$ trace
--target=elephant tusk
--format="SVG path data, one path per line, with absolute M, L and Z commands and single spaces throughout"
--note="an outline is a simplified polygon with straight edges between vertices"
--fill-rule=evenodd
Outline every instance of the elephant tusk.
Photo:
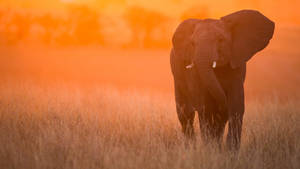
M 216 68 L 216 61 L 213 61 L 213 63 L 212 67 L 215 68 Z
M 192 64 L 186 66 L 186 69 L 191 69 L 194 65 L 194 63 L 190 63 Z

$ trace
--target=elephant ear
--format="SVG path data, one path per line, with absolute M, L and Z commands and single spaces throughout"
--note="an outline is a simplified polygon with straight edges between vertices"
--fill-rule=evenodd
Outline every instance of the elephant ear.
M 273 35 L 275 26 L 274 22 L 270 20 L 259 12 L 254 10 L 242 10 L 237 12 L 236 12 L 223 17 L 221 19 L 232 33 L 232 56 L 230 64 L 232 68 L 236 68 L 247 61 L 258 52 L 265 48 L 268 44 Z
M 193 34 L 195 26 L 199 21 L 198 19 L 186 19 L 188 20 L 184 20 L 176 29 L 174 34 L 172 38 L 172 42 L 175 53 L 176 56 L 181 58 L 182 60 L 186 54 L 189 52 L 188 50 L 190 43 L 191 45 L 191 41 L 190 39 L 192 34 Z

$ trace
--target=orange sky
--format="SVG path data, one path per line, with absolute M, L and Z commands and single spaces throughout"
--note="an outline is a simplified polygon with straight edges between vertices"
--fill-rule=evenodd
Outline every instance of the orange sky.
M 7 9 L 18 10 L 24 10 L 28 12 L 57 13 L 56 18 L 60 18 L 59 14 L 66 11 L 67 4 L 72 3 L 86 4 L 95 9 L 93 12 L 98 11 L 100 16 L 105 13 L 103 27 L 101 27 L 101 37 L 105 43 L 93 43 L 93 38 L 99 38 L 85 21 L 77 27 L 73 24 L 87 18 L 86 15 L 77 20 L 73 10 L 70 15 L 75 21 L 65 24 L 57 29 L 50 26 L 48 32 L 41 26 L 47 27 L 47 22 L 41 22 L 42 26 L 33 25 L 27 33 L 28 37 L 24 36 L 20 44 L 21 49 L 0 45 L 0 51 L 5 57 L 0 57 L 0 73 L 3 79 L 4 74 L 9 78 L 15 77 L 19 78 L 24 77 L 40 79 L 58 79 L 91 83 L 108 83 L 132 87 L 137 86 L 143 86 L 151 88 L 158 88 L 163 90 L 172 91 L 172 78 L 169 65 L 169 46 L 160 45 L 165 48 L 148 48 L 144 43 L 145 51 L 137 45 L 123 51 L 122 45 L 131 45 L 132 35 L 140 33 L 128 25 L 120 22 L 121 17 L 111 21 L 109 16 L 120 16 L 131 6 L 138 6 L 159 12 L 170 17 L 172 22 L 165 25 L 169 31 L 163 32 L 157 36 L 161 41 L 170 43 L 171 35 L 176 27 L 183 12 L 192 7 L 199 7 L 208 9 L 208 16 L 216 18 L 238 10 L 248 8 L 257 9 L 276 22 L 275 34 L 269 46 L 258 56 L 249 62 L 248 85 L 255 91 L 273 88 L 280 88 L 280 90 L 298 90 L 300 78 L 294 73 L 299 72 L 299 51 L 297 47 L 300 37 L 300 13 L 296 10 L 300 5 L 299 1 L 291 0 L 288 4 L 281 0 L 274 2 L 270 0 L 251 0 L 247 1 L 230 0 L 226 1 L 208 0 L 167 0 L 162 2 L 158 0 L 145 1 L 139 0 L 71 0 L 0 0 L 0 6 L 6 13 Z M 0 31 L 1 37 L 8 37 L 8 42 L 15 40 L 17 45 L 17 35 L 22 34 L 24 24 L 20 24 L 17 30 L 18 23 L 8 24 L 7 31 Z M 66 46 L 59 46 L 57 50 L 49 41 L 50 48 L 41 48 L 37 44 L 43 44 L 48 35 L 55 45 L 59 42 L 56 37 L 63 39 L 71 38 L 71 43 L 66 42 Z M 90 37 L 92 46 L 76 46 L 82 37 Z M 69 33 L 74 27 L 79 29 L 71 37 L 63 36 L 65 32 Z M 117 50 L 110 50 L 114 43 L 121 49 Z M 41 38 L 29 48 L 29 42 L 34 42 L 35 38 Z M 133 22 L 138 22 L 136 16 L 140 15 L 134 15 Z M 150 17 L 141 20 L 148 23 Z M 284 25 L 298 25 L 289 27 L 280 27 Z M 290 80 L 285 81 L 277 77 L 283 77 Z M 119 43 L 113 40 L 125 40 Z M 137 39 L 137 43 L 144 42 Z M 89 23 L 95 24 L 95 20 Z M 7 56 L 19 56 L 17 57 L 6 57 Z M 17 21 L 22 23 L 22 19 Z M 157 16 L 154 20 L 158 20 Z
M 300 1 L 296 0 L 288 0 L 290 1 L 282 0 L 225 0 L 200 0 L 167 0 L 163 1 L 159 0 L 150 0 L 152 1 L 144 0 L 42 0 L 0 0 L 0 4 L 3 6 L 9 6 L 12 8 L 17 7 L 17 8 L 33 10 L 34 11 L 53 11 L 55 8 L 55 11 L 63 10 L 65 5 L 69 3 L 80 3 L 87 4 L 94 8 L 98 8 L 111 14 L 118 13 L 122 12 L 128 6 L 137 5 L 149 8 L 153 10 L 161 11 L 167 15 L 176 17 L 182 13 L 185 10 L 196 5 L 200 5 L 208 8 L 210 12 L 211 17 L 219 17 L 240 9 L 247 8 L 257 9 L 261 11 L 272 19 L 281 23 L 286 24 L 300 24 L 300 12 L 298 9 L 300 5 Z

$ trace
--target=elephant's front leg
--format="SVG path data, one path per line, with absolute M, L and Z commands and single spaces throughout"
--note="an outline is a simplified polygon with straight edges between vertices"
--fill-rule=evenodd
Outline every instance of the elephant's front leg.
M 243 120 L 244 110 L 244 88 L 242 83 L 236 86 L 233 86 L 232 90 L 230 91 L 228 95 L 229 97 L 228 102 L 229 100 L 229 123 L 228 128 L 227 143 L 227 147 L 231 150 L 237 150 L 240 148 L 241 138 Z
M 179 86 L 175 84 L 175 92 L 176 108 L 177 114 L 182 127 L 182 130 L 184 134 L 187 138 L 194 138 L 194 129 L 193 124 L 194 122 L 195 112 L 193 108 L 189 102 L 187 98 L 187 93 L 184 93 L 184 92 Z
M 192 107 L 186 104 L 177 104 L 176 106 L 178 117 L 182 127 L 182 130 L 185 136 L 190 139 L 194 139 L 194 129 L 193 124 L 194 122 L 195 112 L 192 108 Z
M 198 110 L 198 114 L 200 130 L 201 136 L 203 143 L 207 144 L 208 143 L 209 143 L 211 136 L 212 122 L 212 118 L 211 114 L 206 111 L 203 108 L 202 110 Z
M 212 97 L 208 93 L 205 98 L 205 109 L 201 111 L 197 111 L 200 113 L 199 114 L 200 129 L 203 141 L 206 143 L 211 141 L 221 146 L 224 131 L 226 122 L 228 118 L 227 119 L 227 114 L 224 114 L 219 111 L 217 107 L 218 107 L 216 103 Z

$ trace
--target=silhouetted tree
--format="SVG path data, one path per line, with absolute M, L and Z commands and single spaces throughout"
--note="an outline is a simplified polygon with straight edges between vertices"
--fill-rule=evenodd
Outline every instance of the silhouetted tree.
M 89 8 L 89 7 L 81 5 L 73 5 L 69 6 L 69 19 L 72 23 L 72 34 L 77 41 L 77 43 L 84 44 L 96 43 L 100 43 L 104 41 L 103 40 L 101 33 L 101 27 L 99 21 L 99 17 L 98 13 Z
M 11 44 L 15 44 L 19 42 L 24 39 L 28 34 L 30 27 L 30 17 L 26 14 L 14 12 L 12 12 L 11 15 L 4 16 L 2 17 L 7 17 L 8 21 L 7 20 L 4 26 L 5 28 L 4 32 L 6 40 L 6 43 Z
M 168 20 L 168 18 L 164 15 L 158 12 L 149 10 L 141 7 L 135 6 L 129 8 L 128 9 L 125 14 L 125 19 L 127 22 L 132 32 L 132 44 L 136 46 L 143 47 L 148 47 L 155 46 L 155 42 L 153 38 L 153 33 L 156 31 L 163 31 L 165 24 Z
M 68 19 L 69 18 L 66 18 L 62 19 L 60 24 L 58 28 L 59 30 L 59 32 L 55 40 L 58 45 L 70 45 L 78 43 L 77 41 L 76 43 L 76 38 L 77 38 L 75 34 L 73 34 L 73 27 L 72 20 Z
M 43 27 L 45 32 L 42 38 L 43 42 L 47 44 L 54 43 L 55 41 L 55 34 L 56 34 L 58 30 L 57 29 L 61 21 L 60 20 L 58 17 L 54 17 L 54 16 L 48 13 L 49 14 L 42 15 L 41 17 L 37 17 L 35 18 L 35 22 L 39 24 L 39 25 Z

